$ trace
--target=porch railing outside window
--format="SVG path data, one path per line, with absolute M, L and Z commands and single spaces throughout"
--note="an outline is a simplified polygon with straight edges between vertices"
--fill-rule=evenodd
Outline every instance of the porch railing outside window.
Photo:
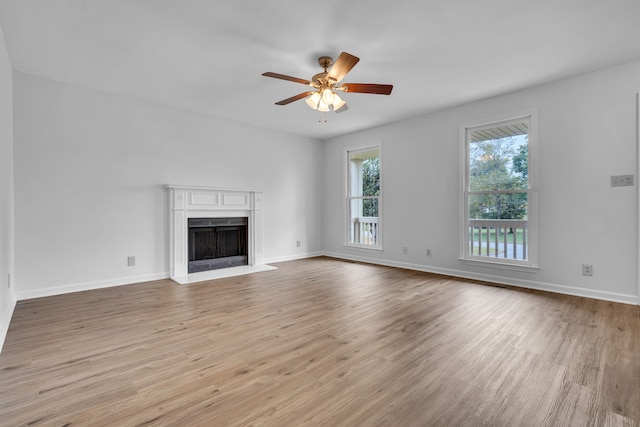
M 469 247 L 468 253 L 472 256 L 483 256 L 507 259 L 522 260 L 527 260 L 528 220 L 506 220 L 484 219 L 468 219 Z
M 351 230 L 352 242 L 358 244 L 377 246 L 378 244 L 378 217 L 362 217 L 358 218 L 356 217 L 351 219 Z

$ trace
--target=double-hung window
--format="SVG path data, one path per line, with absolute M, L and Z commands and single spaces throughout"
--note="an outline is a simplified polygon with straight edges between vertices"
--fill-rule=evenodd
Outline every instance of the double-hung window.
M 381 154 L 380 145 L 347 151 L 347 172 L 346 204 L 347 208 L 346 241 L 347 245 L 367 248 L 382 249 L 381 235 L 382 225 L 380 220 L 381 202 Z
M 492 123 L 463 127 L 464 178 L 461 241 L 461 257 L 468 260 L 533 267 L 537 266 L 537 239 L 536 180 L 535 165 L 537 160 L 536 139 L 536 118 L 534 112 L 526 115 Z

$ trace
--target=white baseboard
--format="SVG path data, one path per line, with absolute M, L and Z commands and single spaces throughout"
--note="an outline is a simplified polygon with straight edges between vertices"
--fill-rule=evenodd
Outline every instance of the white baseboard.
M 265 259 L 265 263 L 268 264 L 303 259 L 326 255 L 324 252 L 309 252 L 311 253 L 298 254 L 276 257 Z
M 0 320 L 0 353 L 1 353 L 8 331 L 14 310 L 17 302 L 15 296 L 10 295 L 11 299 L 9 301 L 8 308 Z
M 321 256 L 327 256 L 335 258 L 401 268 L 438 274 L 514 286 L 550 292 L 591 298 L 634 305 L 640 305 L 640 299 L 638 295 L 616 293 L 563 285 L 484 274 L 465 271 L 426 266 L 417 264 L 405 263 L 380 259 L 329 252 L 312 252 L 265 259 L 265 264 L 269 264 Z M 73 284 L 59 287 L 43 288 L 31 291 L 17 292 L 14 299 L 18 301 L 29 299 L 81 291 L 132 284 L 149 281 L 166 279 L 170 277 L 169 273 L 157 273 L 146 275 L 124 277 L 119 279 Z M 0 334 L 7 329 L 13 309 L 8 315 L 8 319 L 2 319 Z M 15 308 L 15 300 L 13 304 Z
M 79 283 L 57 287 L 41 288 L 35 290 L 29 291 L 16 292 L 16 297 L 18 301 L 30 299 L 57 295 L 75 292 L 105 288 L 125 285 L 149 281 L 166 279 L 170 277 L 168 272 L 166 273 L 159 273 L 135 276 L 129 276 L 116 279 Z
M 563 294 L 590 298 L 635 305 L 640 305 L 640 297 L 635 295 L 615 293 L 549 283 L 497 276 L 443 268 L 431 267 L 415 264 L 398 262 L 329 252 L 325 252 L 323 255 L 335 258 L 401 268 L 462 278 L 482 281 L 531 289 Z

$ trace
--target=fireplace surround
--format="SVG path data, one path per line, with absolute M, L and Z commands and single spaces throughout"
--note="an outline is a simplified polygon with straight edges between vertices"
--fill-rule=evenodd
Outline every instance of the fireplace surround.
M 262 223 L 262 191 L 198 186 L 166 185 L 169 192 L 169 253 L 170 277 L 178 283 L 182 284 L 196 281 L 266 270 L 274 268 L 264 264 L 263 252 Z M 224 218 L 244 218 L 246 222 L 247 239 L 246 248 L 246 266 L 224 268 L 201 272 L 189 272 L 189 219 L 194 223 L 201 223 L 206 219 L 213 221 Z

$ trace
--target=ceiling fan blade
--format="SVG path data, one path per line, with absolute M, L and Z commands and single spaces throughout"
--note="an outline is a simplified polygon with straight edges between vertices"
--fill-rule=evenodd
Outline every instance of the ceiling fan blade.
M 272 72 L 266 72 L 261 75 L 263 76 L 270 77 L 285 80 L 290 81 L 307 85 L 311 85 L 311 81 L 299 78 Z
M 343 51 L 339 56 L 336 61 L 327 74 L 327 78 L 340 82 L 346 75 L 358 62 L 359 58 Z
M 291 97 L 275 103 L 277 105 L 286 105 L 288 104 L 307 97 L 311 95 L 315 92 L 309 91 L 307 92 L 301 93 L 297 95 Z
M 354 83 L 353 83 L 345 83 L 341 86 L 345 92 L 375 94 L 389 95 L 393 89 L 393 85 L 381 84 Z

